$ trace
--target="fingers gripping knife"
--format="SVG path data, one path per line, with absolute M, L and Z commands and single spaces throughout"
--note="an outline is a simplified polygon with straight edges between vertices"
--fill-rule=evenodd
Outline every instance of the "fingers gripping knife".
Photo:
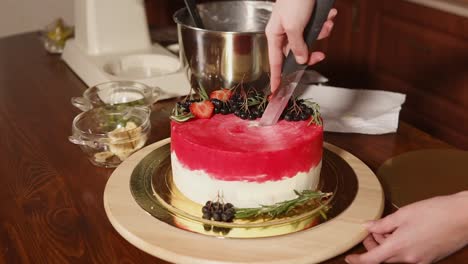
M 282 69 L 282 75 L 280 87 L 278 89 L 273 95 L 260 121 L 260 126 L 270 126 L 277 123 L 289 100 L 302 77 L 308 64 L 298 65 L 291 50 L 284 62 Z M 313 42 L 317 39 L 322 28 L 328 17 L 328 15 L 334 3 L 334 0 L 316 0 L 314 11 L 307 25 L 304 30 L 304 38 L 310 52 Z

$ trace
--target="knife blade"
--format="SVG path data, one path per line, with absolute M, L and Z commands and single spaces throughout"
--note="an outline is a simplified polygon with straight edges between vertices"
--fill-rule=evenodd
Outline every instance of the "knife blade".
M 261 119 L 259 124 L 262 126 L 268 126 L 276 124 L 289 101 L 305 71 L 305 68 L 300 70 L 281 78 L 283 79 L 281 81 L 280 87 L 277 92 L 270 100 Z
M 302 77 L 308 65 L 306 64 L 302 65 L 297 63 L 291 50 L 284 62 L 282 69 L 281 83 L 279 87 L 272 97 L 262 117 L 259 122 L 260 126 L 270 126 L 276 124 L 294 92 Z M 334 4 L 334 0 L 317 0 L 315 3 L 315 7 L 310 19 L 304 30 L 304 39 L 308 47 L 309 51 L 311 50 L 313 43 L 318 37 L 323 25 L 327 19 L 328 15 Z

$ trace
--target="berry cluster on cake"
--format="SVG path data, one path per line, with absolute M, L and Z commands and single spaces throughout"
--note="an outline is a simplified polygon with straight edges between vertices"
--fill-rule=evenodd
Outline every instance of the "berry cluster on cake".
M 301 191 L 316 190 L 319 180 L 321 167 L 323 146 L 323 126 L 317 104 L 307 100 L 291 99 L 280 120 L 276 125 L 268 127 L 259 126 L 258 122 L 268 104 L 268 97 L 262 93 L 252 89 L 246 91 L 242 86 L 231 89 L 223 89 L 217 90 L 208 95 L 203 89 L 199 90 L 200 99 L 187 98 L 176 105 L 171 120 L 171 161 L 174 184 L 188 198 L 202 205 L 222 195 L 223 200 L 239 208 L 251 208 L 274 204 L 295 198 Z M 205 218 L 211 218 L 208 214 Z

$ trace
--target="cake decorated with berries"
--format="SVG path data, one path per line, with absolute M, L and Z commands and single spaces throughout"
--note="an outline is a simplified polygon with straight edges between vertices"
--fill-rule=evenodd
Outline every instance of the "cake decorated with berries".
M 276 125 L 265 127 L 259 126 L 259 121 L 268 103 L 268 98 L 259 92 L 230 89 L 223 89 L 212 92 L 209 97 L 205 92 L 200 92 L 201 98 L 196 100 L 189 98 L 177 104 L 171 118 L 171 161 L 173 180 L 180 192 L 193 201 L 202 204 L 221 196 L 223 200 L 241 208 L 249 208 L 272 204 L 292 199 L 296 196 L 294 191 L 315 190 L 318 186 L 322 161 L 323 141 L 323 129 L 317 105 L 305 100 L 291 100 L 283 113 L 282 118 Z

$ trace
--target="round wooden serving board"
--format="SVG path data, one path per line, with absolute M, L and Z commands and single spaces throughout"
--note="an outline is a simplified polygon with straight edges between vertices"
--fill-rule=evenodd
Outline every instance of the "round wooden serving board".
M 325 142 L 324 147 L 338 155 L 348 163 L 357 175 L 358 185 L 358 190 L 355 198 L 351 205 L 338 216 L 323 224 L 311 229 L 287 235 L 267 238 L 241 239 L 225 239 L 207 236 L 186 231 L 176 228 L 158 220 L 142 209 L 135 201 L 130 190 L 129 183 L 132 172 L 138 163 L 152 151 L 168 143 L 171 139 L 166 139 L 148 146 L 129 157 L 114 171 L 107 183 L 104 193 L 104 205 L 108 218 L 116 230 L 127 240 L 138 248 L 161 259 L 178 263 L 310 263 L 317 263 L 333 257 L 346 251 L 363 240 L 367 234 L 362 225 L 364 221 L 377 219 L 382 215 L 384 204 L 384 197 L 382 188 L 374 173 L 360 160 L 348 152 Z

